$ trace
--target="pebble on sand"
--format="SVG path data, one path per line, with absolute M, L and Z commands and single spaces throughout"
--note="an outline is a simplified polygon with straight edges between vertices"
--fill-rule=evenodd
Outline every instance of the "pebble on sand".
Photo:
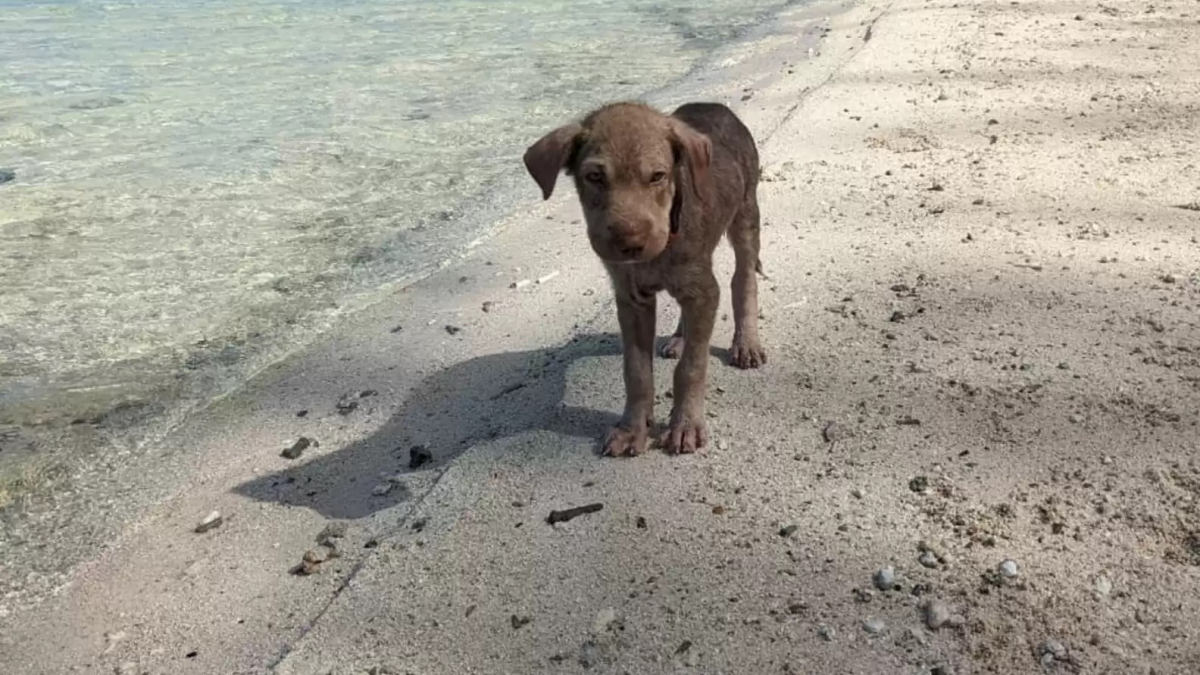
M 1005 560 L 997 567 L 1002 578 L 1008 579 L 1012 579 L 1019 576 L 1019 568 L 1016 562 L 1010 559 L 1011 560 Z
M 873 635 L 880 635 L 886 631 L 886 624 L 882 619 L 876 618 L 871 618 L 864 621 L 862 625 L 866 632 Z
M 214 510 L 205 517 L 194 529 L 195 533 L 203 534 L 219 527 L 223 524 L 224 518 L 219 512 Z
M 952 614 L 948 606 L 944 603 L 938 600 L 931 600 L 925 605 L 924 612 L 925 624 L 932 630 L 937 630 L 951 622 L 952 618 Z
M 1044 665 L 1049 665 L 1058 660 L 1065 660 L 1069 652 L 1064 644 L 1056 640 L 1047 640 L 1042 642 L 1038 649 L 1040 661 Z
M 888 566 L 878 570 L 874 576 L 874 583 L 877 588 L 882 591 L 889 591 L 895 588 L 896 580 L 894 567 Z
M 301 436 L 282 451 L 279 456 L 291 460 L 297 459 L 302 455 L 304 451 L 310 447 L 319 447 L 319 443 L 313 439 Z

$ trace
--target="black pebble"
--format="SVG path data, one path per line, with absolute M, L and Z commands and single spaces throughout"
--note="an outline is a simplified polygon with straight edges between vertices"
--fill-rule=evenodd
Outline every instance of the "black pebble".
M 409 469 L 415 470 L 432 461 L 433 457 L 430 451 L 424 445 L 415 445 L 409 449 Z

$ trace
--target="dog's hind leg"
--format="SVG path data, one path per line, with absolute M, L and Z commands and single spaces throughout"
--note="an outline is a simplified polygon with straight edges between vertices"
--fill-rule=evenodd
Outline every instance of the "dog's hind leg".
M 760 215 L 756 199 L 752 194 L 732 220 L 727 235 L 735 254 L 736 265 L 731 285 L 735 327 L 735 332 L 730 354 L 731 364 L 739 368 L 756 368 L 766 363 L 766 353 L 761 344 L 758 331 L 758 300 L 756 271 L 761 273 L 762 267 L 759 259 L 760 247 Z

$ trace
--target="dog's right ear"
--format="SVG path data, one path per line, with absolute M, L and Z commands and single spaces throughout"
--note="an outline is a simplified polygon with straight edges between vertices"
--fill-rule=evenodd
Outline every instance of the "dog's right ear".
M 549 199 L 553 191 L 559 172 L 566 167 L 575 149 L 582 130 L 580 124 L 570 124 L 554 130 L 528 148 L 523 157 L 527 170 L 542 190 L 544 200 Z

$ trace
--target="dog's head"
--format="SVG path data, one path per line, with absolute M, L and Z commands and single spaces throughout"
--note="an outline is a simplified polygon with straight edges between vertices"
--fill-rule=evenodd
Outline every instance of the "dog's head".
M 575 180 L 592 247 L 602 259 L 613 264 L 649 261 L 660 255 L 668 245 L 685 190 L 702 200 L 707 184 L 712 145 L 708 137 L 679 120 L 639 103 L 616 103 L 593 112 L 580 124 L 570 124 L 552 131 L 530 147 L 523 156 L 526 168 L 541 188 L 545 200 L 551 197 L 559 172 L 565 169 Z

